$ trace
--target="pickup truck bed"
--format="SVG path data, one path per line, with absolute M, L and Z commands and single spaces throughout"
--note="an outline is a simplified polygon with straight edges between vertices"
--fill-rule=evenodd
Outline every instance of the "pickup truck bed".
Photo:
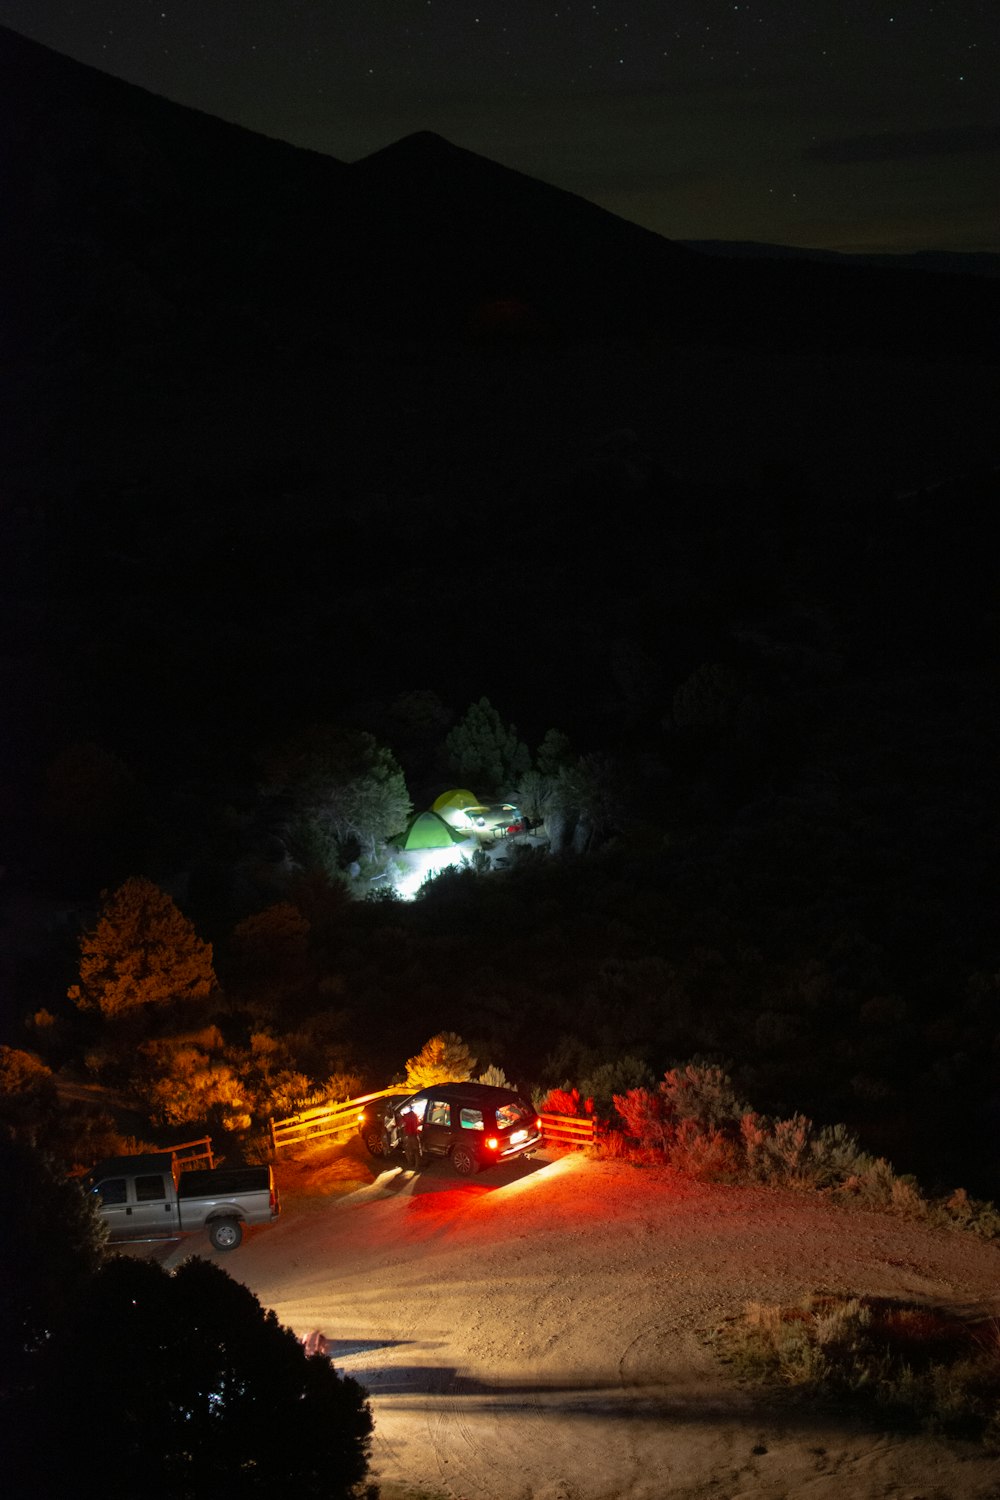
M 272 1222 L 281 1210 L 271 1168 L 267 1165 L 182 1172 L 169 1153 L 107 1159 L 92 1169 L 85 1180 L 85 1189 L 93 1195 L 113 1242 L 170 1239 L 206 1228 L 213 1244 L 219 1251 L 234 1248 L 242 1241 L 245 1226 Z

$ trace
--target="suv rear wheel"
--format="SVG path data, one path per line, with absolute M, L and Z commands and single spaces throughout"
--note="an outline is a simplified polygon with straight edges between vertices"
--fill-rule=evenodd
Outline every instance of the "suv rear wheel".
M 478 1164 L 476 1156 L 468 1146 L 460 1143 L 453 1147 L 451 1154 L 451 1162 L 455 1171 L 464 1176 L 473 1175 L 477 1170 Z

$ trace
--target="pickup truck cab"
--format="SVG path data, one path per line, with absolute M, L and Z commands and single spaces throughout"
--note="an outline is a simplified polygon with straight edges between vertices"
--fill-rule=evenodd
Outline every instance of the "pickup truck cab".
M 236 1248 L 242 1241 L 246 1226 L 272 1222 L 280 1212 L 280 1201 L 270 1165 L 183 1171 L 169 1153 L 110 1158 L 96 1165 L 84 1180 L 85 1189 L 96 1201 L 99 1213 L 108 1226 L 111 1242 L 173 1239 L 206 1228 L 213 1246 L 220 1251 Z

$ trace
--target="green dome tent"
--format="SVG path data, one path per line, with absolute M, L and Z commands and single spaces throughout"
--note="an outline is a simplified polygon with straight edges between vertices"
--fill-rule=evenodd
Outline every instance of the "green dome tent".
M 402 850 L 407 851 L 446 848 L 465 842 L 463 836 L 453 831 L 444 818 L 434 811 L 425 811 L 415 816 L 411 821 L 398 846 Z

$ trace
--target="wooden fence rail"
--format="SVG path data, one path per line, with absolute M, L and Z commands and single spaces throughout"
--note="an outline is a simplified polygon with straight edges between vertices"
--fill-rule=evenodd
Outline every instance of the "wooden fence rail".
M 356 1128 L 358 1114 L 365 1104 L 401 1091 L 396 1086 L 338 1103 L 320 1105 L 285 1118 L 270 1120 L 271 1143 L 275 1153 L 283 1147 L 351 1132 Z M 561 1145 L 584 1148 L 594 1142 L 597 1127 L 593 1118 L 578 1118 L 554 1114 L 541 1114 L 543 1140 Z
M 548 1113 L 539 1115 L 544 1140 L 554 1144 L 584 1147 L 592 1144 L 596 1135 L 596 1121 L 592 1118 L 580 1118 Z
M 214 1159 L 211 1136 L 207 1136 L 196 1140 L 184 1143 L 168 1148 L 181 1171 L 199 1169 L 205 1166 L 211 1170 L 214 1165 Z
M 305 1141 L 349 1133 L 354 1130 L 360 1110 L 367 1103 L 400 1091 L 398 1087 L 381 1090 L 339 1103 L 320 1105 L 289 1117 L 269 1120 L 273 1150 Z

